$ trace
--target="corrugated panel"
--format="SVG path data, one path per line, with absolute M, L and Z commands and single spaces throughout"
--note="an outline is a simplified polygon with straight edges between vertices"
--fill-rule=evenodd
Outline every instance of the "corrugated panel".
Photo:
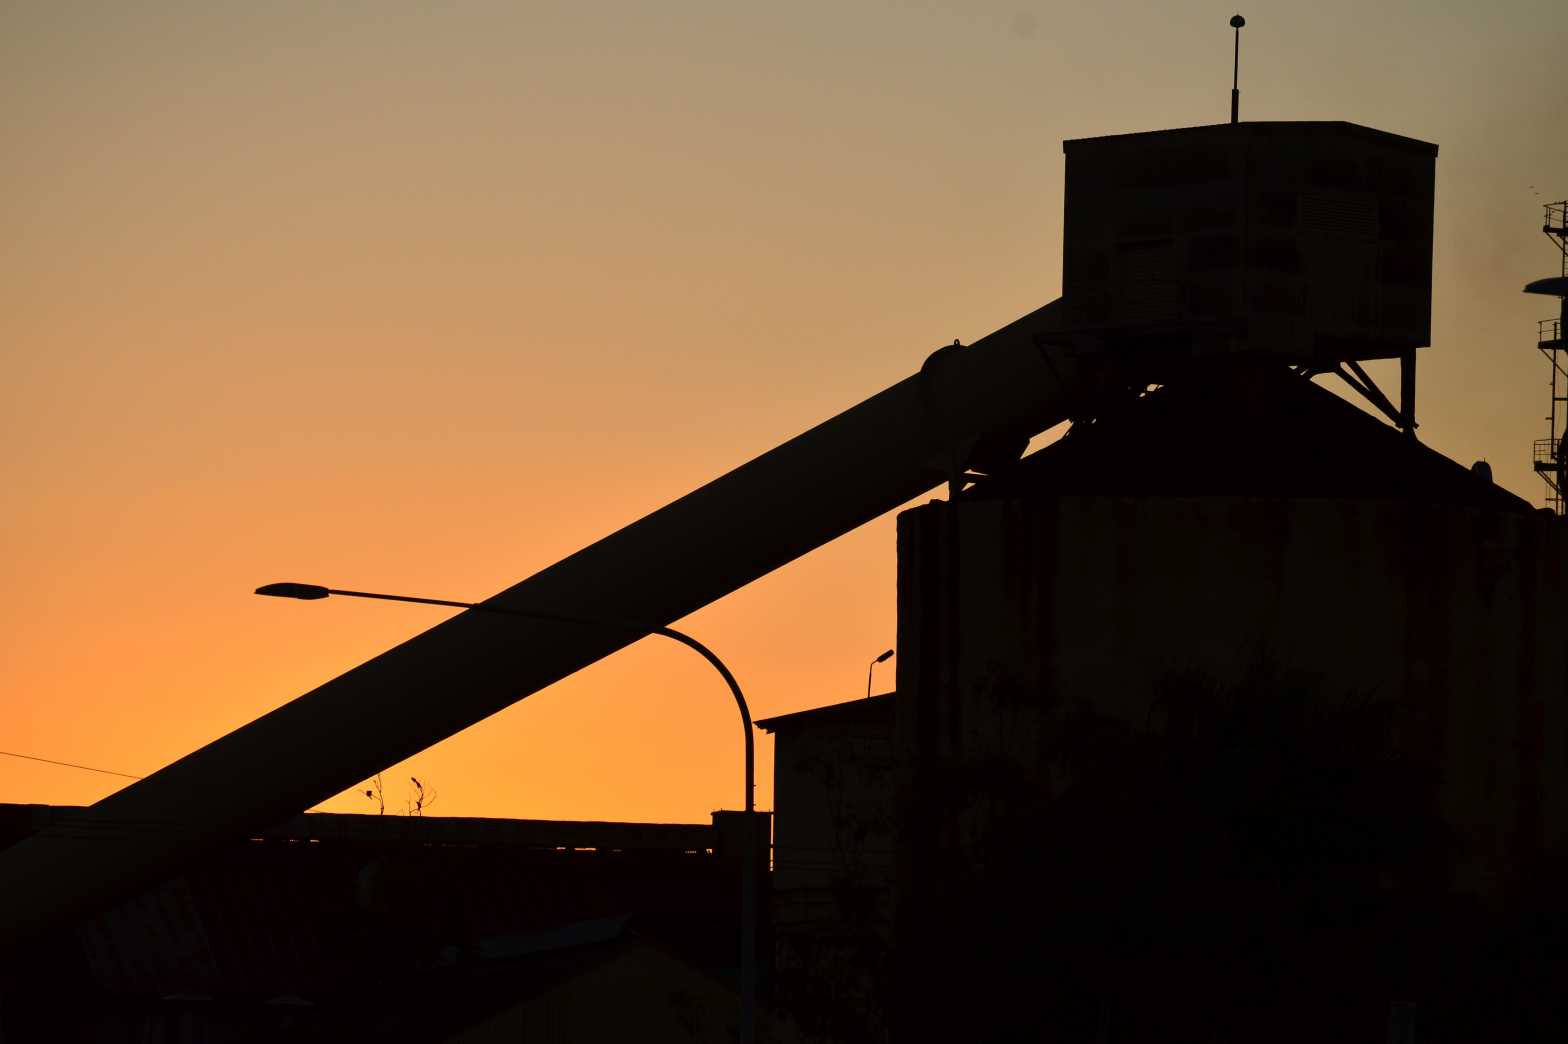
M 223 982 L 223 974 L 215 958 L 188 882 L 182 877 L 123 904 L 79 927 L 77 935 L 87 964 L 96 981 L 109 992 L 124 995 L 172 993 L 166 986 L 177 982 L 185 992 L 210 993 Z

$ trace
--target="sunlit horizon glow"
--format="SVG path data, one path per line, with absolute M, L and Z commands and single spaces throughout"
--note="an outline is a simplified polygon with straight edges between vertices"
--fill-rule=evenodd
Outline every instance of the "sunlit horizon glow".
M 1232 11 L 1150 3 L 845 5 L 226 4 L 161 1 L 135 4 L 12 4 L 1 37 L 5 279 L 0 279 L 5 505 L 0 556 L 4 749 L 144 775 L 439 621 L 443 610 L 369 603 L 286 604 L 250 593 L 275 579 L 470 601 L 488 596 L 909 374 L 937 344 L 973 340 L 1058 295 L 1063 139 L 1224 121 L 1228 116 Z M 1499 483 L 1538 502 L 1529 448 L 1544 432 L 1547 375 L 1532 338 L 1543 305 L 1519 287 L 1556 269 L 1538 205 L 1568 195 L 1568 90 L 1559 4 L 1357 3 L 1251 5 L 1241 49 L 1242 119 L 1344 119 L 1439 144 L 1433 344 L 1421 360 L 1421 437 L 1462 463 L 1487 458 Z M 391 812 L 414 774 L 440 792 L 431 814 L 690 821 L 739 802 L 741 735 L 723 683 L 690 651 L 644 641 L 385 772 Z M 762 717 L 861 695 L 867 661 L 894 642 L 894 552 L 891 514 L 677 623 L 724 656 Z M 92 803 L 123 780 L 0 757 L 0 801 Z M 771 806 L 771 742 L 760 739 L 758 807 Z M 323 801 L 330 811 L 375 811 L 359 790 Z

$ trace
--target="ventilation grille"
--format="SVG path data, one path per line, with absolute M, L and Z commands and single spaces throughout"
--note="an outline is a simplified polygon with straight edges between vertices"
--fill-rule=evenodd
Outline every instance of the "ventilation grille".
M 1181 290 L 1176 268 L 1174 243 L 1168 241 L 1122 244 L 1120 250 L 1123 285 L 1122 318 L 1127 321 L 1144 322 L 1175 319 L 1180 316 Z
M 1366 200 L 1338 199 L 1305 195 L 1301 200 L 1301 224 L 1303 229 L 1334 235 L 1362 238 L 1375 238 L 1378 234 L 1378 214 L 1376 202 Z

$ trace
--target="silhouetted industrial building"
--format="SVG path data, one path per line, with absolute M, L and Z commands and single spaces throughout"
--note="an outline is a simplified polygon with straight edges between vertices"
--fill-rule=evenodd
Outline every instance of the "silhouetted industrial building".
M 1159 1040 L 1206 1025 L 1214 1038 L 1320 1039 L 1375 1032 L 1395 1010 L 1432 1040 L 1470 1024 L 1510 1038 L 1514 1024 L 1552 1026 L 1562 1007 L 1548 992 L 1526 997 L 1506 988 L 1493 946 L 1518 946 L 1506 967 L 1551 968 L 1534 950 L 1550 920 L 1568 835 L 1564 534 L 1554 518 L 1303 378 L 1277 367 L 1224 368 L 1135 397 L 958 498 L 909 510 L 899 518 L 899 694 L 826 706 L 761 722 L 776 735 L 776 928 L 779 1004 L 809 1029 L 812 1015 L 857 1032 L 820 1039 L 877 1039 L 884 1002 L 907 1040 L 928 1033 L 974 1039 Z M 886 876 L 885 846 L 897 837 L 896 879 Z
M 1568 933 L 1568 643 L 1568 550 L 1560 521 L 1416 441 L 1416 352 L 1429 342 L 1434 145 L 1340 122 L 1193 128 L 1068 142 L 1063 296 L 975 343 L 939 348 L 914 375 L 485 603 L 664 625 L 946 480 L 949 496 L 899 515 L 897 694 L 767 719 L 778 741 L 774 919 L 778 1010 L 791 1025 L 820 1040 L 1131 1041 L 1536 1040 L 1568 1035 L 1568 962 L 1552 947 Z M 243 845 L 232 838 L 485 717 L 631 640 L 600 628 L 497 620 L 466 612 L 0 854 L 0 915 L 35 933 L 187 865 L 186 877 L 91 923 L 142 918 L 184 969 L 208 967 L 187 910 L 217 924 L 271 908 L 251 868 L 278 861 L 265 879 L 311 881 L 276 906 L 323 904 L 302 922 L 339 927 L 318 938 L 281 916 L 227 937 L 269 940 L 251 970 L 272 1000 L 293 1005 L 292 968 L 346 976 L 357 999 L 379 988 L 374 956 L 415 947 L 421 977 L 398 979 L 396 1003 L 420 1003 L 449 949 L 463 969 L 503 953 L 583 983 L 591 948 L 622 945 L 619 968 L 714 970 L 732 937 L 738 845 L 698 827 L 597 827 L 590 842 L 557 825 L 515 845 L 449 838 L 381 853 L 366 840 L 328 839 L 314 825 Z M 286 789 L 271 789 L 239 767 L 267 764 L 285 747 L 299 752 Z M 1312 383 L 1321 374 L 1341 379 L 1393 428 Z M 201 900 L 204 877 L 257 893 L 242 903 Z M 1073 425 L 1058 443 L 1018 461 L 1028 438 L 1066 419 Z M 544 1010 L 516 997 L 491 1013 L 513 1029 Z M 1361 364 L 1398 360 L 1397 403 Z M 374 733 L 349 728 L 371 704 L 390 709 Z M 133 967 L 101 947 L 80 951 L 100 969 Z M 678 1005 L 659 1023 L 693 1033 Z M 130 937 L 89 927 L 77 939 Z
M 739 1009 L 736 991 L 738 868 L 734 823 L 720 818 L 710 825 L 526 821 L 444 817 L 310 814 L 197 862 L 163 885 L 41 940 L 19 974 L 8 983 L 0 1039 L 92 1041 L 110 1044 L 344 1040 L 488 1042 L 623 1039 L 716 1043 L 734 1038 Z M 71 830 L 90 810 L 46 806 L 0 805 L 0 847 L 48 825 Z
M 775 1001 L 780 1010 L 816 1039 L 884 1040 L 887 1032 L 884 998 L 891 987 L 896 771 L 892 693 L 778 716 L 755 723 L 775 736 L 775 823 L 772 879 Z
M 1260 368 L 1196 374 L 1126 403 L 957 500 L 907 510 L 899 519 L 899 872 L 897 890 L 900 1016 L 954 1033 L 984 1010 L 997 1039 L 1158 1040 L 1200 1031 L 1213 1039 L 1344 1039 L 1380 1026 L 1394 1002 L 1420 1003 L 1430 1033 L 1478 1016 L 1487 1036 L 1516 1039 L 1512 1020 L 1562 1028 L 1561 994 L 1519 995 L 1506 968 L 1561 968 L 1530 948 L 1554 910 L 1568 842 L 1568 645 L 1568 542 L 1558 521 L 1290 372 Z M 1521 947 L 1496 964 L 1495 945 Z

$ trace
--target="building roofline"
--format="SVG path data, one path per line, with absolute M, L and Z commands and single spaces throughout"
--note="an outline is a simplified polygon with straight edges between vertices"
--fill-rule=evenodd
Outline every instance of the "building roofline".
M 496 844 L 537 848 L 639 851 L 657 850 L 703 852 L 714 847 L 712 824 L 639 823 L 603 821 L 566 821 L 475 817 L 419 816 L 313 812 L 298 815 L 251 836 L 251 841 L 408 842 L 419 844 Z M 10 803 L 0 803 L 0 833 L 7 828 L 19 836 L 53 826 L 78 823 L 91 817 L 91 808 L 80 806 Z
M 863 697 L 848 701 L 805 709 L 754 721 L 755 727 L 774 733 L 780 725 L 789 727 L 809 721 L 815 722 L 835 719 L 854 720 L 858 718 L 878 716 L 889 711 L 891 707 L 891 698 L 896 695 L 896 690 L 867 698 Z
M 1440 146 L 1433 143 L 1345 121 L 1249 121 L 1235 124 L 1214 124 L 1068 139 L 1061 142 L 1064 153 L 1081 144 L 1107 143 L 1112 141 L 1182 136 L 1200 138 L 1218 138 L 1224 135 L 1258 138 L 1296 136 L 1313 133 L 1345 134 L 1375 140 L 1390 145 L 1433 156 L 1437 155 Z

